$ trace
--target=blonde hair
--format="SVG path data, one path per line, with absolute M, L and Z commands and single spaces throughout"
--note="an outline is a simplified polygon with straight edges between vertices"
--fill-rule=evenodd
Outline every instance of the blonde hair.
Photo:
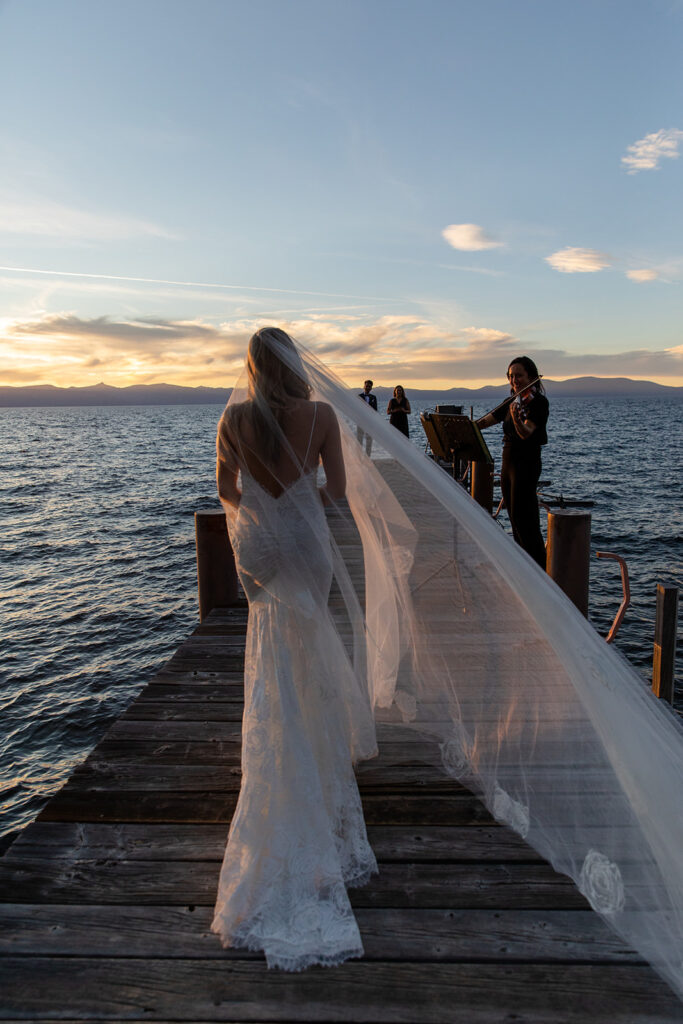
M 280 328 L 266 327 L 254 333 L 249 342 L 247 356 L 247 367 L 249 395 L 252 400 L 259 398 L 265 401 L 275 415 L 291 403 L 292 398 L 309 398 L 311 391 L 299 354 L 290 336 Z M 279 353 L 283 351 L 287 358 L 287 362 L 283 361 Z
M 273 429 L 272 418 L 281 428 L 285 413 L 294 399 L 310 399 L 311 390 L 301 358 L 290 336 L 280 328 L 266 327 L 255 332 L 249 341 L 247 355 L 247 369 L 249 401 L 235 410 L 239 422 L 232 421 L 237 430 L 244 418 L 249 422 L 259 457 L 267 465 L 274 465 L 280 456 L 281 442 L 278 431 Z M 282 360 L 280 352 L 287 358 L 287 363 Z

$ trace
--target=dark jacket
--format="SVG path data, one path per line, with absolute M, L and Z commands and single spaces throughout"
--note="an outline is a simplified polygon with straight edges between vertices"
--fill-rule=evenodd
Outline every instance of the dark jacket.
M 359 393 L 359 397 L 365 401 L 366 400 L 369 405 L 373 410 L 377 411 L 377 400 L 376 396 L 372 393 L 366 396 L 365 392 Z

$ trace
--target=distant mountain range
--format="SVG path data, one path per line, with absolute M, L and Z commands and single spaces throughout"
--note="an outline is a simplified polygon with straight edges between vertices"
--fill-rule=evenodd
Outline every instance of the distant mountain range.
M 120 388 L 100 383 L 91 386 L 62 388 L 52 385 L 14 386 L 0 386 L 0 407 L 97 406 L 225 404 L 231 392 L 230 388 L 188 387 L 166 384 L 136 385 Z M 559 382 L 543 379 L 549 396 L 557 398 L 617 397 L 651 398 L 683 398 L 683 388 L 660 385 L 653 382 L 620 378 L 581 377 Z M 415 401 L 466 404 L 483 401 L 493 404 L 503 399 L 509 392 L 505 385 L 490 386 L 474 389 L 460 387 L 438 390 L 408 389 L 408 395 Z M 378 387 L 373 390 L 380 401 L 388 400 L 392 393 L 390 387 Z

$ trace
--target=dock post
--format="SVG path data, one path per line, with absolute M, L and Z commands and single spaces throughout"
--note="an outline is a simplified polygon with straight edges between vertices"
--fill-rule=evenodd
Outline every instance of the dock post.
M 567 595 L 585 617 L 588 613 L 589 592 L 591 513 L 570 509 L 548 510 L 548 531 L 546 565 L 546 571 Z
M 200 621 L 203 621 L 213 608 L 235 605 L 238 601 L 238 585 L 234 557 L 228 536 L 225 515 L 222 510 L 204 509 L 195 512 L 195 530 Z
M 493 489 L 494 467 L 492 463 L 491 464 L 481 461 L 473 461 L 471 464 L 471 496 L 484 508 L 492 515 L 493 510 Z
M 678 605 L 678 587 L 657 583 L 655 634 L 653 660 L 652 690 L 659 697 L 673 704 L 674 692 L 674 667 L 675 663 Z

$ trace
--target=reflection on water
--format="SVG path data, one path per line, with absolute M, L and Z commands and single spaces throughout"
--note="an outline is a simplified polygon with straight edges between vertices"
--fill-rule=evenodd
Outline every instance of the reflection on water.
M 5 471 L 0 482 L 2 637 L 2 743 L 0 757 L 0 835 L 29 821 L 197 621 L 193 513 L 198 508 L 216 506 L 214 479 L 214 429 L 222 410 L 219 406 L 48 409 L 0 409 L 0 443 Z M 671 580 L 681 585 L 680 548 L 683 531 L 680 484 L 683 474 L 683 445 L 673 426 L 680 418 L 680 403 L 667 399 L 657 403 L 657 422 L 672 424 L 670 436 L 642 437 L 642 424 L 652 420 L 651 401 L 551 400 L 550 443 L 544 454 L 544 477 L 554 481 L 548 490 L 593 499 L 593 547 L 624 554 L 631 572 L 632 603 L 616 644 L 646 676 L 651 664 L 656 581 Z M 591 617 L 601 634 L 606 633 L 622 597 L 617 564 L 592 561 Z M 423 446 L 418 403 L 413 403 L 411 433 L 414 443 Z M 499 427 L 487 431 L 487 441 L 499 467 Z M 475 416 L 487 410 L 475 405 Z

